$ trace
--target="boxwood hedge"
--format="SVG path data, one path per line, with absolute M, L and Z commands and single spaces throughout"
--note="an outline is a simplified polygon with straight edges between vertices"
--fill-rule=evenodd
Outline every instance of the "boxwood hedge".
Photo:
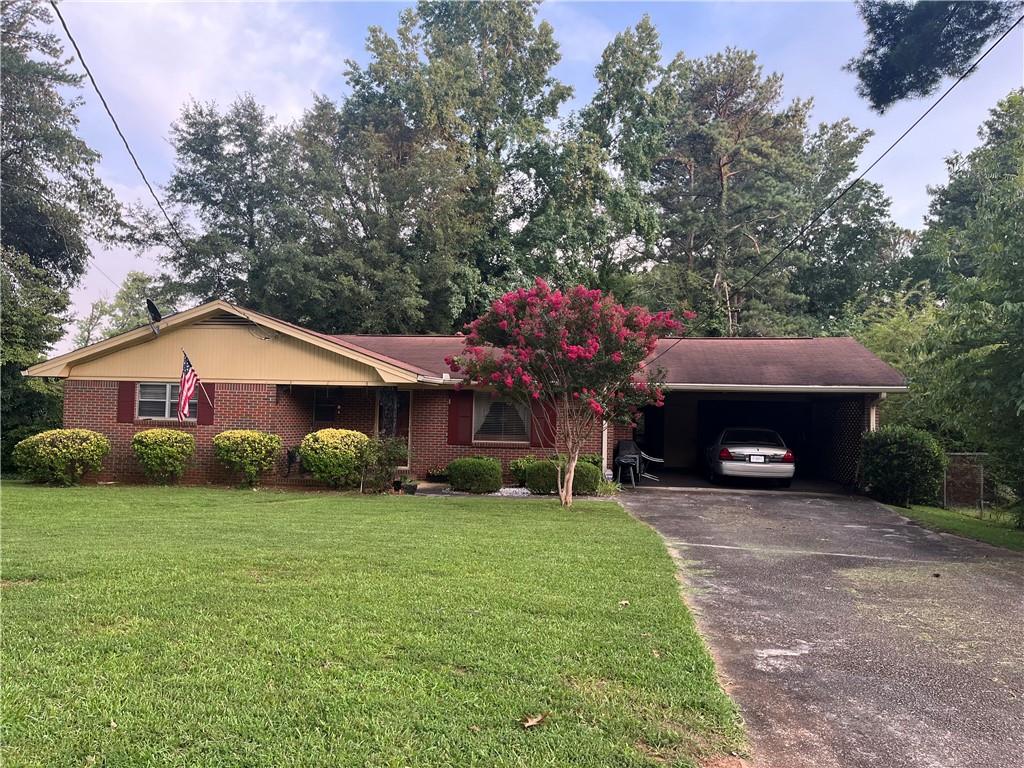
M 138 432 L 132 437 L 131 447 L 147 478 L 153 482 L 163 483 L 173 481 L 181 477 L 188 463 L 195 454 L 196 442 L 192 435 L 182 431 L 168 428 L 155 428 Z
M 104 435 L 87 429 L 53 429 L 36 434 L 21 441 L 15 446 L 12 456 L 15 464 L 22 474 L 31 481 L 67 485 L 72 485 L 78 482 L 85 472 L 102 470 L 102 460 L 110 452 L 110 442 Z

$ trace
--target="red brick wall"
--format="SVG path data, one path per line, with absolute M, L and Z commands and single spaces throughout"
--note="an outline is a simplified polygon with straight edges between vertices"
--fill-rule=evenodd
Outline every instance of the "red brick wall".
M 285 449 L 298 445 L 313 428 L 313 394 L 310 388 L 260 384 L 217 384 L 214 400 L 214 421 L 212 425 L 180 424 L 176 421 L 137 420 L 131 423 L 117 423 L 118 382 L 71 380 L 65 382 L 64 426 L 92 429 L 107 435 L 113 448 L 104 463 L 104 471 L 95 479 L 101 481 L 142 482 L 144 478 L 130 448 L 131 437 L 138 431 L 163 426 L 180 429 L 196 438 L 197 453 L 182 481 L 186 483 L 226 483 L 231 480 L 212 457 L 212 437 L 227 429 L 256 429 L 280 435 Z M 509 461 L 520 456 L 550 454 L 551 449 L 518 445 L 454 446 L 447 443 L 447 426 L 449 390 L 415 390 L 412 395 L 410 451 L 410 473 L 422 478 L 431 467 L 444 466 L 454 458 L 471 455 L 489 455 L 500 459 L 507 475 Z M 354 388 L 341 393 L 335 426 L 374 434 L 376 398 L 372 388 Z M 294 471 L 286 478 L 286 455 L 283 451 L 274 470 L 263 479 L 266 484 L 311 485 L 313 481 L 299 477 Z M 586 452 L 601 453 L 602 434 L 597 430 L 586 448 Z M 614 446 L 616 432 L 609 431 L 609 452 Z
M 410 472 L 418 477 L 424 477 L 430 468 L 446 466 L 453 459 L 466 456 L 490 456 L 500 459 L 507 479 L 509 478 L 508 463 L 514 459 L 532 455 L 541 456 L 552 453 L 552 449 L 515 444 L 503 445 L 448 445 L 448 413 L 450 390 L 415 390 L 412 401 L 410 451 Z M 586 447 L 584 452 L 601 453 L 601 433 L 598 428 Z

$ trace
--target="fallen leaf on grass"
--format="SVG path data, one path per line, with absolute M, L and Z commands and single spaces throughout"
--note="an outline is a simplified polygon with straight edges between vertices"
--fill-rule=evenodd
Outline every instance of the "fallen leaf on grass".
M 652 649 L 652 654 L 655 658 L 659 658 L 661 657 L 661 653 L 656 649 Z
M 474 724 L 469 726 L 469 730 L 474 733 L 479 733 L 481 729 L 480 726 Z
M 621 607 L 628 607 L 631 603 L 627 600 L 622 600 L 617 604 Z
M 545 720 L 548 714 L 544 713 L 525 717 L 521 722 L 524 729 L 529 729 L 541 725 Z
M 109 725 L 110 729 L 113 730 L 117 728 L 118 727 L 116 722 L 112 719 L 111 718 Z

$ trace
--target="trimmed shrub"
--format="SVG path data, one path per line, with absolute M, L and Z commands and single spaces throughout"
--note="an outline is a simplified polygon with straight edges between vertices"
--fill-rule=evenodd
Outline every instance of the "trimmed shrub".
M 865 433 L 862 442 L 862 482 L 868 493 L 883 502 L 906 506 L 915 503 L 933 503 L 938 499 L 947 458 L 938 443 L 930 434 L 921 430 L 904 426 L 886 426 L 874 432 Z
M 467 457 L 453 460 L 448 466 L 447 472 L 452 490 L 481 494 L 494 493 L 502 487 L 502 470 L 500 460 L 486 457 Z
M 337 488 L 358 486 L 360 482 L 363 457 L 361 453 L 370 439 L 366 434 L 354 430 L 336 429 L 323 429 L 305 436 L 298 448 L 303 468 L 308 471 L 318 480 Z
M 368 439 L 361 443 L 358 449 L 358 461 L 360 476 L 360 491 L 366 493 L 382 493 L 390 489 L 398 467 L 406 464 L 408 460 L 408 447 L 404 438 L 382 438 L 376 437 Z
M 196 443 L 192 435 L 182 431 L 165 428 L 155 428 L 136 433 L 132 438 L 131 447 L 146 476 L 150 481 L 162 483 L 174 481 L 182 476 L 189 461 L 195 455 Z
M 601 469 L 603 465 L 603 459 L 601 453 L 583 453 L 579 455 L 578 463 L 586 463 L 597 467 Z
M 526 486 L 532 494 L 545 495 L 557 492 L 558 488 L 558 469 L 559 463 L 551 460 L 539 460 L 529 466 L 526 473 Z M 591 463 L 580 460 L 576 466 L 573 481 L 573 493 L 581 495 L 595 495 L 604 475 L 599 468 Z
M 110 441 L 102 434 L 86 429 L 55 429 L 42 432 L 20 441 L 14 448 L 12 456 L 15 464 L 28 480 L 69 486 L 77 483 L 85 472 L 102 470 L 102 460 L 110 451 Z
M 515 480 L 519 486 L 526 486 L 526 474 L 529 467 L 534 463 L 541 460 L 534 456 L 527 456 L 521 458 L 513 459 L 509 464 L 509 469 Z
M 282 448 L 282 441 L 279 436 L 255 430 L 245 430 L 241 429 L 223 431 L 212 439 L 214 456 L 235 475 L 240 476 L 245 485 L 254 486 L 258 482 L 260 475 L 272 468 L 276 457 Z

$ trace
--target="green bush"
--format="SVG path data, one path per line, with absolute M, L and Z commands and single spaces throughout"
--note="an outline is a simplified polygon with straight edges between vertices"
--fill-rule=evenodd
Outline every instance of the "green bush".
M 471 493 L 494 493 L 502 487 L 502 470 L 500 461 L 496 459 L 487 457 L 467 457 L 453 460 L 448 466 L 447 472 L 452 489 L 459 491 L 467 491 Z
M 163 483 L 173 481 L 181 477 L 189 461 L 195 453 L 196 444 L 193 436 L 183 431 L 164 428 L 155 428 L 136 433 L 132 438 L 131 447 L 146 476 L 150 481 Z
M 577 462 L 590 464 L 601 469 L 603 468 L 603 456 L 599 453 L 581 453 Z
M 36 434 L 17 443 L 12 454 L 15 464 L 27 479 L 36 482 L 43 482 L 64 485 L 72 485 L 78 482 L 86 471 L 101 471 L 102 460 L 110 451 L 110 441 L 102 434 L 86 429 L 53 429 Z
M 938 500 L 947 459 L 937 441 L 927 432 L 906 426 L 888 426 L 864 435 L 862 443 L 862 483 L 869 494 L 883 502 L 906 506 L 915 503 L 928 504 Z
M 361 452 L 370 439 L 366 434 L 354 430 L 336 429 L 323 429 L 316 432 L 306 435 L 299 447 L 303 468 L 308 471 L 318 480 L 337 488 L 358 486 L 361 478 Z
M 369 438 L 361 443 L 358 452 L 358 461 L 360 476 L 360 490 L 365 493 L 381 493 L 390 489 L 398 467 L 406 464 L 408 460 L 408 449 L 405 438 Z
M 227 430 L 216 435 L 212 440 L 214 456 L 220 461 L 236 476 L 240 476 L 245 484 L 253 486 L 258 482 L 260 475 L 273 467 L 275 459 L 282 447 L 282 441 L 279 436 L 254 430 Z
M 534 456 L 527 456 L 511 460 L 509 464 L 509 469 L 515 480 L 519 486 L 525 486 L 526 482 L 526 474 L 529 467 L 534 463 L 541 460 Z
M 564 466 L 564 461 L 540 460 L 530 465 L 526 473 L 526 486 L 532 494 L 547 495 L 558 491 L 558 466 Z M 580 460 L 576 465 L 573 481 L 573 495 L 592 495 L 596 493 L 603 478 L 603 472 L 594 464 Z

